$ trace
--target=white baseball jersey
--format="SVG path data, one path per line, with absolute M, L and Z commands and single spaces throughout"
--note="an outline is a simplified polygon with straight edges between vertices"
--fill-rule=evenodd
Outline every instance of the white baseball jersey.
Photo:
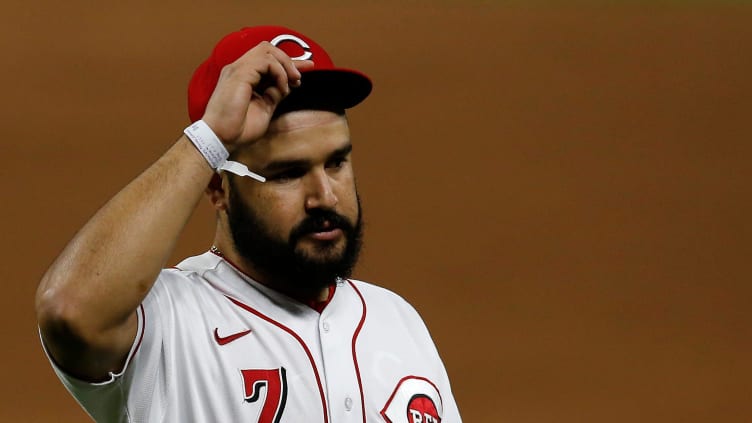
M 361 281 L 343 280 L 338 282 L 330 300 L 321 313 L 252 280 L 219 256 L 209 252 L 184 260 L 176 268 L 163 270 L 138 311 L 138 333 L 124 369 L 105 383 L 85 383 L 65 374 L 53 364 L 57 374 L 70 392 L 97 422 L 241 422 L 276 423 L 308 422 L 337 423 L 351 422 L 432 423 L 461 421 L 445 369 L 425 325 L 415 310 L 404 300 L 390 291 Z

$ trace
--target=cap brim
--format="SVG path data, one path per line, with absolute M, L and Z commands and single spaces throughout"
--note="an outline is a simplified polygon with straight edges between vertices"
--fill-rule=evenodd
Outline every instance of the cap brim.
M 316 110 L 343 111 L 360 103 L 369 95 L 372 89 L 372 84 L 369 78 L 360 72 L 348 69 L 340 68 L 336 69 L 315 69 L 302 72 L 301 86 L 293 89 L 291 93 L 279 104 L 275 113 L 277 115 L 291 111 L 310 109 Z

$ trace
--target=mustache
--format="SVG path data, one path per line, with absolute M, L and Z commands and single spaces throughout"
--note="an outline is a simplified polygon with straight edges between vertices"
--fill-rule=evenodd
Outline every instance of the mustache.
M 308 234 L 336 229 L 340 229 L 347 234 L 354 232 L 354 225 L 345 217 L 331 210 L 319 210 L 313 210 L 297 225 L 292 230 L 289 238 L 291 243 L 296 243 L 299 239 Z

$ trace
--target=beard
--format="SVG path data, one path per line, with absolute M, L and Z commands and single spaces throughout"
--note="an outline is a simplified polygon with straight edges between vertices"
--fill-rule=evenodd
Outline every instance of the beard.
M 240 198 L 231 183 L 229 206 L 227 210 L 229 228 L 237 251 L 241 257 L 255 268 L 263 278 L 261 282 L 296 299 L 309 300 L 318 298 L 322 291 L 336 282 L 338 278 L 347 278 L 351 275 L 359 256 L 362 244 L 362 233 L 361 204 L 356 191 L 357 207 L 357 217 L 354 223 L 336 212 L 326 209 L 312 209 L 308 211 L 306 217 L 291 230 L 287 240 L 271 234 L 270 227 L 260 219 L 254 209 Z M 310 254 L 298 247 L 299 241 L 307 234 L 339 228 L 344 233 L 345 247 L 337 249 L 336 242 L 323 242 L 314 244 L 314 254 Z

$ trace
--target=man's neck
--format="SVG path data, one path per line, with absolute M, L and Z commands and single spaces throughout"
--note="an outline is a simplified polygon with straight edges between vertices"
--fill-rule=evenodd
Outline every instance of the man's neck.
M 211 248 L 211 252 L 223 258 L 253 280 L 267 287 L 294 299 L 315 309 L 319 308 L 317 304 L 326 304 L 332 298 L 335 281 L 330 285 L 321 289 L 311 293 L 302 292 L 295 287 L 300 286 L 293 281 L 285 281 L 267 274 L 259 269 L 239 254 L 233 246 L 227 243 L 223 243 L 219 240 L 215 240 L 215 244 Z

